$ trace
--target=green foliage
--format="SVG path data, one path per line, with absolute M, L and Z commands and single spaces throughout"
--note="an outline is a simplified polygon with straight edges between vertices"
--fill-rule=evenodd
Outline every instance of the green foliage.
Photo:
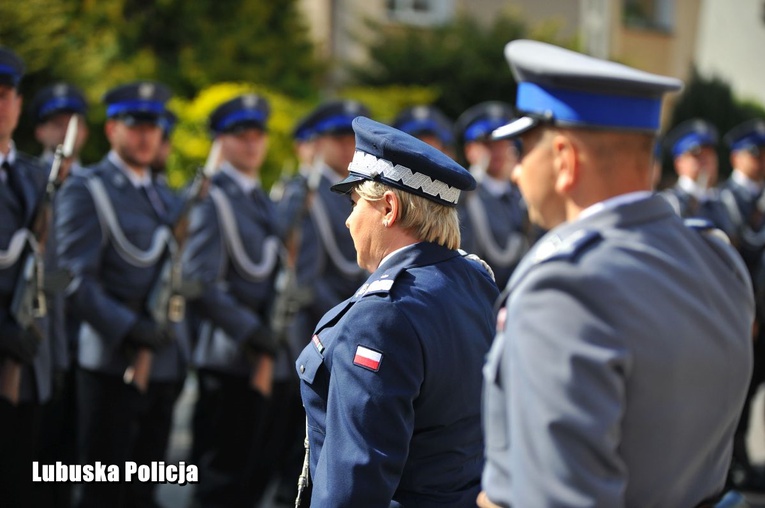
M 667 131 L 684 121 L 694 118 L 701 118 L 707 120 L 717 127 L 721 137 L 732 128 L 742 122 L 755 117 L 765 117 L 765 109 L 759 104 L 749 101 L 742 101 L 735 96 L 729 84 L 718 76 L 703 77 L 694 68 L 689 81 L 674 106 L 670 126 Z M 720 177 L 722 178 L 730 173 L 729 151 L 722 140 L 718 146 L 718 153 L 720 164 Z M 674 176 L 674 170 L 670 156 L 665 153 L 662 167 L 663 173 L 669 177 Z
M 355 66 L 350 69 L 352 75 L 359 83 L 372 86 L 391 85 L 412 85 L 430 88 L 437 96 L 436 105 L 452 118 L 456 118 L 470 106 L 488 100 L 497 100 L 514 103 L 516 85 L 504 56 L 504 46 L 510 41 L 518 38 L 533 37 L 542 40 L 553 40 L 558 25 L 548 24 L 531 32 L 520 19 L 510 13 L 497 17 L 489 27 L 468 16 L 462 16 L 449 23 L 439 27 L 423 29 L 418 27 L 392 26 L 368 21 L 365 32 L 372 34 L 367 42 L 371 63 L 364 66 Z

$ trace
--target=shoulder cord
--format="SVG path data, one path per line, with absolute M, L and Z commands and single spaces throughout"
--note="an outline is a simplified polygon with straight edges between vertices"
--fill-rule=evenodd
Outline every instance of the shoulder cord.
M 245 278 L 253 282 L 261 282 L 271 275 L 278 259 L 280 240 L 275 236 L 267 236 L 262 246 L 262 262 L 254 263 L 248 256 L 243 247 L 241 238 L 237 231 L 236 220 L 230 202 L 223 192 L 217 187 L 210 188 L 210 194 L 216 209 L 225 245 L 238 272 Z
M 466 204 L 469 216 L 474 227 L 480 246 L 484 248 L 486 257 L 489 262 L 497 264 L 501 266 L 508 266 L 519 260 L 528 248 L 528 242 L 524 234 L 519 232 L 511 233 L 505 247 L 502 249 L 494 239 L 488 227 L 488 219 L 486 215 L 485 209 L 476 195 L 469 195 Z
M 141 268 L 145 268 L 156 264 L 167 248 L 174 252 L 175 242 L 170 228 L 164 225 L 158 227 L 154 232 L 150 247 L 146 250 L 140 249 L 127 240 L 117 218 L 111 202 L 100 178 L 95 175 L 86 180 L 86 187 L 92 196 L 101 228 L 105 233 L 103 240 L 104 245 L 110 237 L 114 247 L 123 259 L 131 265 Z
M 355 258 L 352 263 L 346 260 L 340 250 L 335 237 L 332 232 L 328 215 L 319 195 L 315 195 L 313 201 L 310 212 L 318 229 L 319 235 L 332 262 L 343 275 L 348 278 L 358 277 L 363 271 L 356 263 Z
M 6 250 L 0 250 L 0 269 L 7 269 L 16 263 L 19 259 L 26 245 L 29 244 L 35 252 L 37 249 L 37 243 L 32 233 L 27 228 L 23 228 L 16 231 L 13 235 Z
M 756 247 L 760 247 L 765 246 L 765 228 L 757 232 L 746 224 L 736 201 L 735 197 L 730 189 L 725 188 L 720 191 L 720 199 L 727 210 L 735 228 L 739 231 L 742 240 L 747 244 Z M 759 209 L 760 207 L 761 197 L 754 205 Z

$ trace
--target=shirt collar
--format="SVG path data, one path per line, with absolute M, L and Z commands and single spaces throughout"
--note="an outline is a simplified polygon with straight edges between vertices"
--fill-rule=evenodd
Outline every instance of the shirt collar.
M 320 169 L 322 175 L 328 179 L 332 185 L 336 184 L 340 182 L 346 178 L 338 174 L 330 167 L 326 164 L 322 163 Z
M 650 191 L 636 191 L 612 197 L 592 205 L 581 211 L 577 219 L 582 219 L 593 215 L 601 211 L 615 208 L 622 205 L 649 198 L 654 193 Z
M 11 165 L 15 164 L 16 155 L 17 151 L 13 140 L 11 140 L 9 146 L 9 150 L 8 154 L 4 156 L 0 153 L 0 166 L 6 161 Z
M 511 184 L 506 180 L 500 180 L 492 177 L 485 173 L 481 182 L 488 193 L 495 197 L 500 197 L 505 194 L 511 192 Z
M 243 173 L 235 168 L 228 161 L 224 161 L 221 166 L 221 172 L 229 176 L 240 188 L 245 194 L 251 194 L 253 190 L 259 187 L 259 180 Z
M 141 175 L 130 169 L 128 166 L 114 150 L 111 150 L 107 156 L 108 160 L 118 168 L 131 183 L 136 188 L 146 187 L 151 185 L 151 171 L 146 167 Z
M 699 185 L 699 184 L 689 177 L 684 175 L 679 176 L 677 181 L 677 185 L 681 190 L 690 195 L 698 199 L 704 199 L 707 194 L 707 189 Z
M 762 191 L 763 187 L 762 182 L 758 182 L 751 179 L 737 169 L 734 169 L 731 175 L 731 179 L 737 184 L 742 187 L 748 190 L 752 195 L 758 195 Z
M 414 247 L 417 243 L 413 244 L 410 244 L 395 250 L 386 255 L 380 262 L 378 265 L 377 269 L 375 271 L 380 269 L 385 263 L 387 261 L 395 255 L 401 252 Z

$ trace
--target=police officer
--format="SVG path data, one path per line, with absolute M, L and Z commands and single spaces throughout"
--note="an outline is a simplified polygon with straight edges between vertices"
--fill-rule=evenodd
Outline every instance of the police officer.
M 475 180 L 464 168 L 436 149 L 407 134 L 364 117 L 355 118 L 356 148 L 348 177 L 332 187 L 333 191 L 348 194 L 354 204 L 346 222 L 356 247 L 358 264 L 372 274 L 354 295 L 325 314 L 296 363 L 308 423 L 310 475 L 313 484 L 312 506 L 473 506 L 478 492 L 481 464 L 480 395 L 480 368 L 493 336 L 494 320 L 492 306 L 499 292 L 486 267 L 476 260 L 466 258 L 458 251 L 460 236 L 456 207 L 461 191 L 475 189 Z
M 746 436 L 749 429 L 751 403 L 765 377 L 765 340 L 763 336 L 763 311 L 765 283 L 762 258 L 765 246 L 765 152 L 765 121 L 761 119 L 752 119 L 736 126 L 725 134 L 724 139 L 731 151 L 730 159 L 733 170 L 729 178 L 720 185 L 720 199 L 726 212 L 726 221 L 719 226 L 725 230 L 744 258 L 755 286 L 758 313 L 756 323 L 753 329 L 754 368 L 746 400 L 735 436 L 733 457 L 730 473 L 730 484 L 743 489 L 765 491 L 765 479 L 750 464 L 746 443 Z
M 536 234 L 531 229 L 522 197 L 518 189 L 511 181 L 511 173 L 518 159 L 518 148 L 513 140 L 491 140 L 490 135 L 493 130 L 509 122 L 514 117 L 511 105 L 496 101 L 479 103 L 465 111 L 457 120 L 456 128 L 464 144 L 464 154 L 471 172 L 479 182 L 477 191 L 466 196 L 460 207 L 463 237 L 461 248 L 486 260 L 494 271 L 498 286 L 504 288 L 518 262 L 528 249 Z
M 671 155 L 677 178 L 675 185 L 662 193 L 681 217 L 695 217 L 708 215 L 706 203 L 712 200 L 717 202 L 715 193 L 712 189 L 716 186 L 718 174 L 718 161 L 716 149 L 718 138 L 717 130 L 710 122 L 696 118 L 681 123 L 668 132 L 664 142 Z
M 277 206 L 280 233 L 289 249 L 296 250 L 294 268 L 297 282 L 288 295 L 284 288 L 278 290 L 279 299 L 294 298 L 299 309 L 291 316 L 284 332 L 286 343 L 277 359 L 274 385 L 284 394 L 273 399 L 281 400 L 284 407 L 271 413 L 276 419 L 268 423 L 269 432 L 274 438 L 275 449 L 267 453 L 274 460 L 262 462 L 264 468 L 256 477 L 265 478 L 276 469 L 279 482 L 276 498 L 278 502 L 294 500 L 295 487 L 294 474 L 301 466 L 301 442 L 304 435 L 304 421 L 298 389 L 293 368 L 294 360 L 310 339 L 313 328 L 325 312 L 354 293 L 365 278 L 364 272 L 355 262 L 356 253 L 345 223 L 350 204 L 331 193 L 330 186 L 346 177 L 355 149 L 352 121 L 357 115 L 370 115 L 365 105 L 353 100 L 330 100 L 320 104 L 297 124 L 295 131 L 312 144 L 313 164 L 286 185 L 283 197 Z
M 454 137 L 453 132 L 453 124 L 440 109 L 431 105 L 416 105 L 401 110 L 391 124 L 395 128 L 414 136 L 448 155 L 453 156 Z
M 71 115 L 78 114 L 77 131 L 71 160 L 62 165 L 60 172 L 62 182 L 69 170 L 79 171 L 83 167 L 78 155 L 89 137 L 89 131 L 85 115 L 87 114 L 88 106 L 85 96 L 79 88 L 67 83 L 61 82 L 44 87 L 35 95 L 32 105 L 32 114 L 35 125 L 34 136 L 41 145 L 43 150 L 40 158 L 45 165 L 51 167 L 56 149 L 64 140 Z
M 38 320 L 30 327 L 24 327 L 12 313 L 12 303 L 21 287 L 20 276 L 22 265 L 35 248 L 29 233 L 47 173 L 38 160 L 17 150 L 12 138 L 23 106 L 19 87 L 25 68 L 23 60 L 9 48 L 0 47 L 0 211 L 0 358 L 0 493 L 0 499 L 9 506 L 29 506 L 31 480 L 28 466 L 32 461 L 41 405 L 51 397 L 51 360 L 49 348 L 38 348 L 46 333 L 46 322 Z
M 44 347 L 51 347 L 53 362 L 53 396 L 43 409 L 37 460 L 43 464 L 55 464 L 58 460 L 65 464 L 77 464 L 76 436 L 77 432 L 76 415 L 75 363 L 79 322 L 65 308 L 64 293 L 61 289 L 48 297 L 49 335 Z M 56 149 L 65 142 L 72 115 L 78 115 L 73 128 L 77 130 L 70 156 L 61 160 L 57 178 L 58 185 L 65 181 L 70 172 L 82 172 L 79 154 L 87 140 L 89 132 L 85 117 L 88 107 L 84 94 L 76 87 L 67 83 L 55 83 L 40 90 L 33 99 L 31 111 L 35 125 L 35 137 L 42 146 L 41 162 L 48 168 L 52 168 Z M 70 506 L 72 489 L 69 482 L 35 484 L 36 504 L 40 506 Z M 49 273 L 58 266 L 55 233 L 49 230 L 45 252 L 45 266 Z
M 259 431 L 266 407 L 264 396 L 252 382 L 252 376 L 258 374 L 258 357 L 276 354 L 270 324 L 270 310 L 274 296 L 274 282 L 278 267 L 279 240 L 275 229 L 275 209 L 260 185 L 259 171 L 266 155 L 268 138 L 266 129 L 271 107 L 265 98 L 245 93 L 218 106 L 209 117 L 209 126 L 220 148 L 221 164 L 218 172 L 212 179 L 209 195 L 191 214 L 188 244 L 184 252 L 184 272 L 189 278 L 202 283 L 204 290 L 192 309 L 196 320 L 200 322 L 194 356 L 199 384 L 199 396 L 194 410 L 192 462 L 198 465 L 200 482 L 194 491 L 194 501 L 199 506 L 252 507 L 257 497 L 249 483 L 262 437 Z
M 159 148 L 162 134 L 158 122 L 172 93 L 163 85 L 145 80 L 112 88 L 104 97 L 107 119 L 104 130 L 111 149 L 99 163 L 68 179 L 59 193 L 56 205 L 56 231 L 60 263 L 75 277 L 67 289 L 69 309 L 82 321 L 79 333 L 77 391 L 80 459 L 85 464 L 124 464 L 128 459 L 143 465 L 164 459 L 171 427 L 173 406 L 182 388 L 188 357 L 188 345 L 181 329 L 162 325 L 155 320 L 150 295 L 160 282 L 159 275 L 173 245 L 171 226 L 179 204 L 170 190 L 153 180 L 149 166 Z M 154 485 L 150 483 L 94 483 L 82 484 L 80 506 L 152 505 Z M 148 380 L 129 375 L 140 370 L 149 374 Z
M 539 42 L 520 40 L 508 43 L 504 52 L 518 81 L 517 108 L 524 116 L 493 134 L 498 137 L 521 136 L 523 151 L 516 177 L 532 218 L 550 230 L 529 252 L 513 275 L 502 322 L 484 368 L 484 414 L 487 457 L 479 506 L 697 506 L 713 501 L 722 491 L 731 454 L 732 438 L 751 370 L 750 330 L 754 309 L 750 280 L 735 250 L 706 223 L 694 229 L 683 223 L 664 199 L 651 193 L 651 150 L 660 119 L 662 94 L 681 88 L 680 80 L 651 74 Z

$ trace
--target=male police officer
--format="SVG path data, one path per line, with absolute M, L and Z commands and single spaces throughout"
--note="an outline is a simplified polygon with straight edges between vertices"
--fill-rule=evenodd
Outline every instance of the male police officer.
M 730 177 L 720 185 L 720 199 L 724 207 L 726 220 L 719 225 L 729 236 L 743 257 L 755 285 L 755 292 L 757 296 L 757 322 L 753 330 L 754 338 L 754 368 L 746 400 L 735 436 L 730 478 L 732 484 L 743 489 L 764 490 L 765 481 L 750 464 L 746 443 L 746 435 L 749 429 L 751 402 L 765 377 L 765 339 L 761 338 L 765 330 L 763 323 L 763 291 L 765 287 L 762 259 L 765 247 L 765 154 L 765 121 L 761 119 L 752 119 L 736 126 L 725 134 L 724 140 L 731 149 L 730 159 L 733 170 Z
M 441 110 L 431 105 L 417 105 L 401 110 L 391 124 L 395 128 L 414 136 L 452 157 L 454 139 L 452 123 Z
M 254 481 L 259 482 L 274 473 L 274 464 L 279 469 L 276 476 L 282 476 L 276 498 L 279 502 L 294 499 L 294 474 L 300 470 L 304 429 L 304 416 L 293 368 L 294 360 L 310 339 L 313 327 L 327 310 L 354 293 L 364 279 L 364 273 L 355 262 L 356 255 L 352 240 L 345 225 L 349 203 L 330 192 L 330 186 L 348 175 L 348 166 L 354 156 L 355 144 L 352 122 L 357 115 L 369 115 L 368 109 L 361 103 L 351 100 L 330 100 L 320 104 L 298 123 L 294 131 L 310 145 L 314 163 L 287 184 L 277 208 L 280 234 L 296 259 L 294 269 L 297 282 L 292 288 L 280 288 L 278 299 L 295 298 L 298 308 L 282 332 L 287 343 L 283 345 L 276 363 L 274 404 L 279 404 L 280 408 L 271 412 L 267 430 L 274 438 L 273 447 L 265 454 L 274 458 L 264 462 Z
M 149 296 L 158 283 L 160 271 L 173 245 L 170 227 L 179 204 L 168 189 L 152 180 L 149 165 L 158 150 L 162 134 L 158 123 L 171 92 L 159 83 L 141 81 L 113 88 L 103 97 L 107 107 L 105 130 L 111 149 L 100 163 L 68 179 L 59 193 L 56 210 L 56 230 L 60 263 L 72 272 L 74 280 L 67 289 L 70 309 L 82 322 L 79 337 L 77 382 L 80 456 L 83 464 L 124 464 L 127 459 L 143 464 L 164 459 L 171 425 L 173 405 L 181 389 L 187 363 L 188 349 L 183 336 L 160 324 L 152 317 Z M 148 483 L 95 483 L 82 484 L 81 506 L 121 506 L 125 502 L 148 505 L 152 502 L 154 484 Z M 148 385 L 125 376 L 129 366 L 137 367 L 135 358 L 145 358 L 153 352 Z
M 54 390 L 52 400 L 44 407 L 39 440 L 37 460 L 44 464 L 54 464 L 57 460 L 70 465 L 77 462 L 76 439 L 77 428 L 76 421 L 75 362 L 79 322 L 66 309 L 63 289 L 49 296 L 48 302 L 49 330 L 48 342 L 43 347 L 50 347 L 53 355 L 53 368 Z M 35 137 L 42 146 L 41 162 L 49 169 L 53 166 L 56 149 L 65 142 L 72 116 L 77 115 L 75 127 L 76 133 L 71 154 L 60 161 L 57 178 L 58 185 L 66 179 L 70 173 L 83 171 L 78 155 L 88 138 L 88 129 L 85 117 L 88 107 L 85 97 L 81 90 L 67 83 L 55 83 L 42 89 L 36 94 L 32 104 L 32 115 L 35 125 Z M 35 484 L 36 503 L 40 506 L 69 506 L 71 502 L 71 484 L 66 482 Z M 48 232 L 45 254 L 45 266 L 48 271 L 55 270 L 58 264 L 55 232 Z
M 265 98 L 247 93 L 221 104 L 210 115 L 209 126 L 221 148 L 221 171 L 213 177 L 209 197 L 192 211 L 188 243 L 184 253 L 184 274 L 202 284 L 205 290 L 193 306 L 194 317 L 199 323 L 194 359 L 199 379 L 199 396 L 194 414 L 192 459 L 199 467 L 200 482 L 195 491 L 195 501 L 201 506 L 252 506 L 259 495 L 250 488 L 250 479 L 261 437 L 258 430 L 266 409 L 264 396 L 251 384 L 251 375 L 257 374 L 255 358 L 264 354 L 272 356 L 276 353 L 270 325 L 270 310 L 274 297 L 274 282 L 278 266 L 279 241 L 276 231 L 273 205 L 261 187 L 259 173 L 267 152 L 267 123 L 271 108 Z
M 679 80 L 651 74 L 539 42 L 520 40 L 509 43 L 505 52 L 518 82 L 517 106 L 523 117 L 493 133 L 499 137 L 521 135 L 524 150 L 516 176 L 532 218 L 551 230 L 529 252 L 512 277 L 502 323 L 484 369 L 487 461 L 483 477 L 482 506 L 695 506 L 713 500 L 723 490 L 735 428 L 751 370 L 750 330 L 754 309 L 749 277 L 736 251 L 712 229 L 687 227 L 664 199 L 651 193 L 651 152 L 660 117 L 662 94 L 682 87 Z
M 717 130 L 710 122 L 696 118 L 681 123 L 668 132 L 665 138 L 665 145 L 671 154 L 675 171 L 678 175 L 675 185 L 662 193 L 681 217 L 691 217 L 706 216 L 712 210 L 706 210 L 708 202 L 716 198 L 712 189 L 717 185 L 718 169 L 717 147 L 718 135 Z M 718 221 L 710 218 L 717 226 Z
M 34 248 L 29 231 L 46 178 L 45 168 L 34 158 L 18 151 L 15 146 L 12 137 L 17 125 L 22 105 L 22 98 L 18 88 L 24 72 L 24 61 L 10 49 L 0 47 L 0 218 L 0 324 L 0 376 L 4 396 L 0 396 L 0 498 L 10 506 L 28 506 L 31 483 L 29 473 L 36 436 L 34 432 L 39 417 L 40 405 L 51 396 L 51 361 L 49 348 L 38 348 L 39 342 L 45 336 L 45 323 L 37 322 L 35 327 L 23 328 L 11 313 L 12 302 L 20 287 L 19 277 L 27 252 Z M 10 372 L 19 372 L 20 368 L 21 386 L 12 387 L 16 383 L 5 383 Z M 14 388 L 6 393 L 5 387 Z
M 490 136 L 492 131 L 514 119 L 511 105 L 496 101 L 491 101 L 475 105 L 464 112 L 457 121 L 457 129 L 464 143 L 464 154 L 471 172 L 479 182 L 477 191 L 466 196 L 460 207 L 463 237 L 462 248 L 483 258 L 493 269 L 498 287 L 504 288 L 513 270 L 527 250 L 533 234 L 529 225 L 525 205 L 518 189 L 511 181 L 511 173 L 518 160 L 517 146 L 513 140 L 492 140 Z

